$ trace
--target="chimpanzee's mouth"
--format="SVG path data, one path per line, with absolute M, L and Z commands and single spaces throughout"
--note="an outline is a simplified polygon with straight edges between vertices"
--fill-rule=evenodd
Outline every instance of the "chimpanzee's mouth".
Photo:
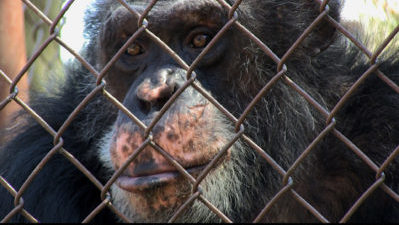
M 155 174 L 134 177 L 125 175 L 120 176 L 116 181 L 115 184 L 122 189 L 129 192 L 140 192 L 150 188 L 156 188 L 174 181 L 178 178 L 183 176 L 178 170 L 174 171 L 163 172 Z M 197 166 L 186 169 L 192 176 L 197 177 L 200 172 L 204 169 L 206 165 Z

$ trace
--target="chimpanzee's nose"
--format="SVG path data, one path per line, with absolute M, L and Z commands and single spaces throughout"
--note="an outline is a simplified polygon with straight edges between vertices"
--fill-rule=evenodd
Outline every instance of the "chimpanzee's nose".
M 144 113 L 148 113 L 152 111 L 159 111 L 165 104 L 178 88 L 177 83 L 173 75 L 174 71 L 168 68 L 169 69 L 162 69 L 158 71 L 153 77 L 145 79 L 138 87 L 137 90 L 136 95 L 140 103 L 140 108 Z

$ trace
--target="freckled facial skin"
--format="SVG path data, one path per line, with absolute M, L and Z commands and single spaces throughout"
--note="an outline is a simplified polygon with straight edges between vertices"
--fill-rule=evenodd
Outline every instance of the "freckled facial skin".
M 213 128 L 216 124 L 207 118 L 213 116 L 209 104 L 192 107 L 185 113 L 166 114 L 164 118 L 156 125 L 153 140 L 161 147 L 178 161 L 184 167 L 188 167 L 197 166 L 209 162 L 217 150 L 208 146 L 211 144 L 221 147 L 221 142 L 218 137 L 213 137 Z M 111 150 L 111 156 L 115 164 L 117 170 L 127 159 L 144 141 L 142 134 L 136 127 L 133 122 L 122 124 L 119 126 L 113 138 L 114 144 Z M 141 174 L 138 165 L 143 164 L 156 164 L 158 169 L 162 171 L 170 167 L 174 168 L 164 157 L 155 151 L 152 147 L 148 146 L 140 154 L 132 164 L 136 166 L 129 166 L 128 174 Z M 208 147 L 207 152 L 201 150 Z
M 185 105 L 174 107 L 166 113 L 154 128 L 153 133 L 153 141 L 163 149 L 195 177 L 212 159 L 224 145 L 226 141 L 222 139 L 223 135 L 214 135 L 218 133 L 218 128 L 224 126 L 216 120 L 209 119 L 217 117 L 215 114 L 216 110 L 212 104 L 199 104 L 189 107 Z M 151 146 L 146 146 L 128 166 L 117 181 L 116 184 L 120 192 L 124 193 L 130 204 L 139 215 L 143 218 L 151 217 L 154 212 L 173 212 L 188 199 L 191 189 L 191 183 L 179 173 L 174 166 Z M 143 132 L 132 122 L 128 122 L 117 125 L 112 140 L 110 150 L 111 159 L 116 170 L 123 166 L 126 161 L 141 145 L 144 141 Z

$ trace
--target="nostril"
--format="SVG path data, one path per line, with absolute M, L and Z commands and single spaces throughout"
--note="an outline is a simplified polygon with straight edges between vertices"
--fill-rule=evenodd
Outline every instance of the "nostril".
M 152 106 L 151 102 L 141 99 L 137 99 L 139 100 L 139 106 L 143 113 L 147 114 L 150 113 Z
M 158 111 L 162 109 L 162 108 L 179 88 L 178 84 L 173 78 L 169 77 L 169 78 L 163 80 L 156 83 L 150 82 L 144 82 L 137 87 L 136 95 L 139 102 L 139 107 L 141 111 L 145 114 L 149 114 L 153 111 Z M 168 73 L 170 71 L 165 71 Z
M 157 111 L 161 110 L 161 109 L 171 97 L 178 89 L 177 85 L 173 84 L 171 84 L 166 86 L 163 88 L 159 88 L 152 91 L 157 92 L 157 94 L 153 94 L 152 97 L 148 97 L 151 95 L 145 95 L 141 96 L 141 95 L 138 96 L 139 106 L 141 110 L 144 114 L 148 114 L 152 111 Z
M 157 110 L 160 110 L 166 103 L 170 98 L 160 98 L 158 101 L 156 107 L 157 105 Z
M 171 89 L 172 89 L 171 97 L 174 93 L 176 93 L 179 88 L 179 86 L 175 83 L 174 83 Z
M 157 98 L 155 102 L 153 102 L 153 107 L 156 107 L 156 110 L 160 110 L 172 96 L 177 90 L 178 88 L 176 84 L 177 83 L 168 83 L 164 89 L 161 92 L 158 99 Z

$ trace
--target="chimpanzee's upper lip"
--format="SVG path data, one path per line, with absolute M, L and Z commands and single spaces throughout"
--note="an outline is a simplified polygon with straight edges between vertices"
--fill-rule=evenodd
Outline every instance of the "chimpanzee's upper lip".
M 125 190 L 131 192 L 139 192 L 149 188 L 153 188 L 173 181 L 177 179 L 182 174 L 176 170 L 175 171 L 171 171 L 148 175 L 134 177 L 126 175 L 122 175 L 115 181 L 116 185 Z M 205 166 L 206 165 L 197 166 L 186 169 L 191 175 L 196 175 L 200 173 Z

